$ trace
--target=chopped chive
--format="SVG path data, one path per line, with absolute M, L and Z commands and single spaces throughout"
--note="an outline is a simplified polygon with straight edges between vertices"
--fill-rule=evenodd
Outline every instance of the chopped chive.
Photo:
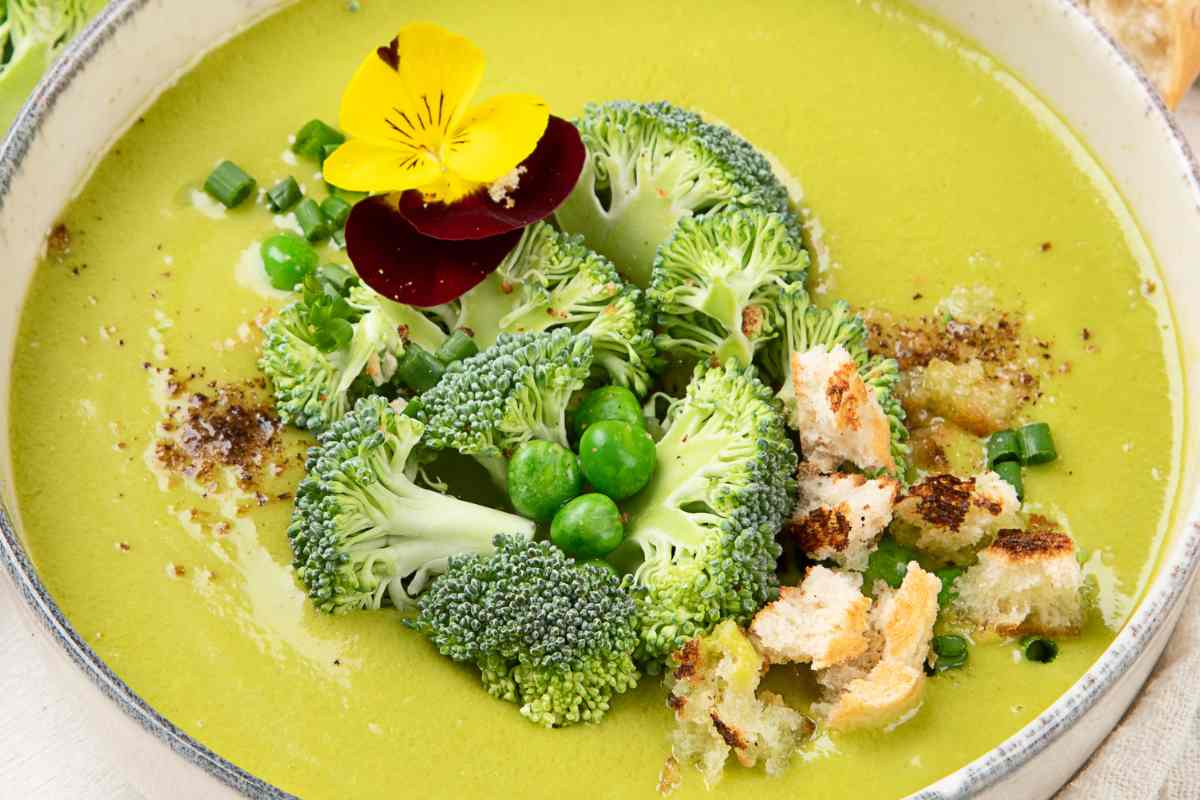
M 1014 489 L 1019 500 L 1023 500 L 1024 496 L 1024 491 L 1021 470 L 1021 464 L 1016 461 L 1004 461 L 994 465 L 993 469 L 1002 479 L 1010 484 Z
M 955 634 L 933 636 L 932 649 L 936 657 L 932 670 L 934 674 L 963 667 L 967 662 L 969 654 L 968 642 L 963 636 Z
M 318 276 L 322 282 L 330 287 L 339 296 L 344 297 L 348 295 L 350 288 L 358 284 L 358 277 L 341 265 L 330 263 L 319 267 Z
M 340 144 L 329 143 L 322 146 L 320 163 L 323 165 L 325 160 L 329 158 L 335 150 L 337 150 Z
M 250 194 L 256 186 L 256 181 L 238 166 L 229 160 L 224 160 L 209 174 L 204 184 L 204 190 L 228 208 L 234 208 L 243 202 Z
M 330 195 L 324 199 L 320 205 L 322 211 L 335 228 L 342 228 L 345 224 L 352 208 L 351 204 L 342 198 L 335 195 Z
M 987 440 L 986 446 L 987 462 L 989 468 L 1000 462 L 1009 461 L 1020 461 L 1022 456 L 1020 439 L 1017 433 L 1011 430 L 1004 430 L 992 433 Z
M 310 242 L 316 242 L 329 237 L 330 233 L 329 223 L 316 201 L 311 198 L 304 198 L 295 208 L 294 212 L 306 239 Z
M 909 562 L 918 559 L 915 551 L 898 543 L 890 536 L 884 536 L 880 541 L 878 547 L 869 557 L 868 566 L 864 572 L 863 589 L 868 593 L 873 593 L 875 583 L 881 579 L 891 588 L 898 588 L 906 576 Z
M 1052 640 L 1039 636 L 1028 636 L 1021 640 L 1020 645 L 1027 660 L 1039 663 L 1049 663 L 1055 660 L 1059 650 L 1058 645 Z
M 330 238 L 337 248 L 343 250 L 346 248 L 345 233 L 344 228 L 340 228 L 333 231 Z
M 411 342 L 406 345 L 406 349 L 397 366 L 396 377 L 406 386 L 415 391 L 423 392 L 435 386 L 441 378 L 446 368 L 436 358 L 419 346 Z
M 1027 464 L 1042 464 L 1052 462 L 1058 457 L 1051 433 L 1049 424 L 1042 422 L 1028 424 L 1022 427 L 1017 432 L 1020 442 L 1022 461 Z
M 455 330 L 442 344 L 434 355 L 441 361 L 447 364 L 473 356 L 479 352 L 479 348 L 471 337 L 461 330 Z
M 954 582 L 963 574 L 964 570 L 958 567 L 948 567 L 941 569 L 935 570 L 934 573 L 941 583 L 941 588 L 938 595 L 938 600 L 939 608 L 946 608 L 958 597 L 958 593 L 954 589 Z
M 280 213 L 290 210 L 303 196 L 296 181 L 291 175 L 274 185 L 267 193 L 268 204 L 273 211 Z
M 345 141 L 344 135 L 319 119 L 313 119 L 306 123 L 296 134 L 292 149 L 296 153 L 319 162 L 324 160 L 324 148 L 328 145 L 339 145 Z

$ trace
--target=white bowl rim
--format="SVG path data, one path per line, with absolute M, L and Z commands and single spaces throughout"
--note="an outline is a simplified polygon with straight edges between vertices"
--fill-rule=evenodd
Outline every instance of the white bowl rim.
M 987 788 L 1029 762 L 1100 701 L 1149 646 L 1154 635 L 1172 616 L 1200 566 L 1200 497 L 1187 518 L 1179 523 L 1179 532 L 1137 610 L 1103 654 L 1073 686 L 1040 715 L 992 750 L 911 796 L 914 800 L 959 800 Z M 99 690 L 149 733 L 166 743 L 173 751 L 247 797 L 274 800 L 295 797 L 216 754 L 159 713 L 121 679 L 77 633 L 41 581 L 0 498 L 0 557 L 23 599 L 39 623 Z M 59 96 L 120 27 L 142 10 L 150 0 L 112 0 L 53 64 L 22 108 L 0 145 L 0 208 L 5 204 L 12 183 L 45 117 L 52 111 Z M 1183 133 L 1144 72 L 1074 0 L 1044 0 L 1077 17 L 1114 53 L 1121 68 L 1141 86 L 1150 112 L 1162 120 L 1180 159 L 1187 167 L 1189 183 L 1200 198 L 1200 166 Z

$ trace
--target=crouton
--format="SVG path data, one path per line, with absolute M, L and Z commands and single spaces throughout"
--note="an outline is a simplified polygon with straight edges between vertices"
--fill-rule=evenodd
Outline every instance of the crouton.
M 891 452 L 890 426 L 886 414 L 871 389 L 863 380 L 853 359 L 843 346 L 831 350 L 817 349 L 792 353 L 792 373 L 795 398 L 795 427 L 800 433 L 801 449 L 808 462 L 828 473 L 847 461 L 863 469 L 877 469 L 894 472 L 897 466 Z
M 670 691 L 668 703 L 675 713 L 677 725 L 673 735 L 673 759 L 697 766 L 709 788 L 719 781 L 728 755 L 732 752 L 743 766 L 752 767 L 761 759 L 768 774 L 776 774 L 786 767 L 792 753 L 803 739 L 812 732 L 812 723 L 800 713 L 785 705 L 777 694 L 756 691 L 767 662 L 737 625 L 729 619 L 716 627 L 709 635 L 691 640 L 672 657 L 674 668 L 667 674 L 666 683 Z
M 1077 634 L 1082 624 L 1084 614 L 1082 598 L 1083 577 L 1071 537 L 1057 531 L 1036 528 L 1032 530 L 1002 530 L 991 544 L 979 553 L 979 562 L 967 570 L 956 582 L 957 597 L 953 609 L 982 628 L 992 629 L 1005 636 L 1035 634 L 1050 636 Z
M 779 599 L 769 604 L 758 612 L 750 627 L 750 639 L 771 663 L 811 663 L 814 669 L 823 669 L 858 657 L 867 650 L 868 612 L 872 602 L 860 592 L 862 577 L 856 573 L 836 572 L 824 566 L 815 566 L 810 568 L 799 587 L 782 587 Z
M 948 474 L 930 476 L 915 486 L 895 506 L 894 517 L 907 525 L 894 526 L 893 535 L 902 543 L 952 561 L 967 558 L 998 530 L 1016 524 L 1020 505 L 1014 488 L 992 471 L 964 479 Z
M 832 560 L 843 567 L 858 571 L 865 570 L 870 553 L 892 517 L 892 509 L 899 491 L 899 483 L 888 476 L 869 480 L 863 475 L 842 473 L 824 474 L 807 462 L 802 464 L 799 473 L 799 501 L 788 528 L 806 555 L 813 560 Z
M 922 696 L 926 678 L 923 667 L 928 655 L 938 611 L 937 597 L 942 585 L 937 577 L 911 562 L 899 590 L 882 590 L 870 612 L 871 642 L 866 652 L 856 660 L 818 672 L 817 679 L 826 690 L 827 701 L 814 705 L 814 710 L 822 714 L 831 729 L 840 730 L 881 726 L 899 719 L 917 707 Z
M 1175 109 L 1200 72 L 1200 4 L 1194 0 L 1085 0 L 1084 4 L 1098 20 L 1139 63 L 1154 83 L 1168 106 Z
M 898 390 L 907 414 L 917 423 L 936 418 L 944 418 L 980 437 L 1008 427 L 1026 392 L 1019 386 L 1007 380 L 989 375 L 980 360 L 974 359 L 959 364 L 934 358 L 923 368 L 917 368 L 905 373 L 905 378 Z

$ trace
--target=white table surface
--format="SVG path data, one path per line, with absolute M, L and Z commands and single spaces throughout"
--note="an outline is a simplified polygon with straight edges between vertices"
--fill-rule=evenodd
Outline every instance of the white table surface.
M 7 575 L 0 572 L 0 798 L 35 798 L 85 800 L 145 800 L 127 780 L 121 763 L 98 744 L 95 734 L 88 728 L 70 693 L 44 676 L 37 644 L 17 615 L 19 599 Z M 1196 89 L 1186 98 L 1178 115 L 1193 147 L 1200 154 L 1200 89 Z

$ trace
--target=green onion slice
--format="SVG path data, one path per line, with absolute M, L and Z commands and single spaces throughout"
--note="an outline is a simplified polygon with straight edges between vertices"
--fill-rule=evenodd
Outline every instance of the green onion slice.
M 256 186 L 255 180 L 237 165 L 228 160 L 224 160 L 209 175 L 204 184 L 204 190 L 228 208 L 233 208 L 241 204 L 250 194 Z

